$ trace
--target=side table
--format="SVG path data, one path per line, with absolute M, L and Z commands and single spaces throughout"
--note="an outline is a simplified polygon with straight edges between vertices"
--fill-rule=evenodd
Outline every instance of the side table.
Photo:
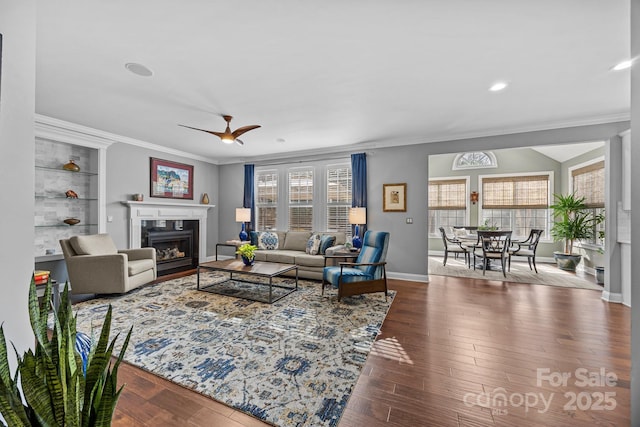
M 52 292 L 52 302 L 56 313 L 60 304 L 60 296 L 61 290 L 59 285 L 56 280 L 51 280 Z M 40 298 L 44 296 L 46 285 L 38 285 L 36 289 L 37 296 Z
M 221 247 L 230 247 L 234 248 L 234 251 L 243 244 L 250 243 L 249 241 L 241 241 L 237 240 L 239 241 L 230 241 L 218 243 L 216 244 L 215 257 L 216 262 L 218 259 L 218 248 Z M 237 259 L 238 255 L 234 253 L 235 258 Z

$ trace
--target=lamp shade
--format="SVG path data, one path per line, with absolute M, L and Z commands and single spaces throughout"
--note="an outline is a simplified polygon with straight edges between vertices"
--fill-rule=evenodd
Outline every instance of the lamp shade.
M 366 224 L 366 208 L 362 207 L 355 207 L 349 209 L 349 223 L 352 224 Z
M 236 208 L 235 221 L 238 222 L 250 222 L 251 220 L 251 209 L 249 208 Z

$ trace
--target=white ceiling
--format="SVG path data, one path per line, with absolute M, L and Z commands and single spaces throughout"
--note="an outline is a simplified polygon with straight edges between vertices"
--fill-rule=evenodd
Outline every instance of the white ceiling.
M 411 0 L 393 1 L 371 0 L 249 0 L 229 1 L 207 0 L 176 1 L 160 0 L 40 0 L 38 4 L 37 41 L 37 113 L 190 153 L 219 163 L 287 155 L 301 151 L 336 151 L 341 149 L 433 141 L 628 119 L 630 102 L 629 71 L 613 72 L 609 68 L 630 55 L 629 0 L 482 0 Z M 233 114 L 232 129 L 256 123 L 263 127 L 243 135 L 244 146 L 224 144 L 215 136 L 183 128 L 179 124 L 219 131 L 225 130 L 221 114 Z M 155 72 L 146 79 L 124 69 L 127 62 L 140 62 Z M 487 89 L 496 80 L 506 80 L 511 84 L 504 92 L 492 93 Z

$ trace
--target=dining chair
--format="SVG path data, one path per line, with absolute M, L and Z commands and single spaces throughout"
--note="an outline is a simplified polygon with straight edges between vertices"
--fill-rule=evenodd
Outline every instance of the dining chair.
M 473 253 L 474 261 L 474 271 L 476 268 L 476 257 L 481 258 L 483 269 L 483 274 L 484 276 L 488 267 L 489 269 L 489 262 L 500 260 L 503 274 L 506 279 L 506 270 L 509 254 L 509 248 L 511 245 L 511 239 L 512 231 L 487 231 L 477 230 L 480 242 L 479 247 L 474 249 Z
M 461 241 L 457 239 L 448 237 L 445 232 L 444 227 L 439 227 L 444 247 L 444 257 L 443 266 L 446 266 L 447 259 L 449 253 L 454 253 L 456 257 L 460 254 L 463 254 L 465 257 L 465 265 L 469 264 L 470 257 L 469 253 L 466 247 L 464 247 Z
M 538 273 L 535 261 L 536 252 L 539 241 L 544 231 L 543 229 L 531 229 L 528 238 L 522 241 L 512 241 L 509 251 L 509 257 L 508 261 L 509 271 L 511 266 L 511 258 L 515 256 L 526 257 L 529 265 L 530 269 Z

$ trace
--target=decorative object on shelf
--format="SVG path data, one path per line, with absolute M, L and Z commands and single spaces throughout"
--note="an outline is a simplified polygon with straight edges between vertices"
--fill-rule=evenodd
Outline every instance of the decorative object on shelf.
M 69 160 L 69 162 L 63 165 L 62 168 L 65 170 L 74 172 L 78 172 L 80 171 L 80 167 L 76 164 L 74 160 Z
M 67 198 L 77 199 L 78 197 L 78 195 L 75 191 L 71 190 L 67 190 L 65 193 L 65 194 Z
M 136 193 L 135 195 L 134 193 L 132 197 L 134 201 L 142 202 L 144 199 L 144 195 L 141 193 Z
M 66 218 L 63 222 L 69 225 L 75 225 L 81 222 L 80 219 L 71 217 L 73 218 Z
M 51 248 L 47 249 L 45 251 L 46 256 L 47 255 L 51 255 L 55 254 L 55 249 Z
M 359 224 L 366 224 L 366 208 L 362 207 L 353 207 L 349 209 L 349 223 L 355 225 L 354 234 L 352 241 L 353 247 L 357 249 L 362 247 L 362 241 L 360 235 Z
M 257 250 L 256 246 L 249 244 L 242 244 L 235 253 L 241 255 L 244 264 L 248 266 L 253 265 L 255 258 L 255 250 Z
M 397 184 L 383 184 L 383 212 L 406 212 L 406 183 L 399 183 Z
M 251 221 L 251 208 L 236 208 L 236 222 L 241 222 L 242 224 L 241 230 L 239 234 L 240 241 L 244 241 L 248 240 L 248 235 L 245 229 L 245 223 Z
M 209 204 L 210 200 L 209 201 L 209 197 L 207 193 L 203 193 L 201 200 L 201 203 L 204 204 Z
M 64 288 L 60 305 L 54 310 L 55 327 L 51 333 L 47 333 L 52 291 L 51 281 L 47 282 L 42 302 L 38 304 L 38 299 L 35 281 L 33 277 L 29 288 L 28 309 L 31 325 L 35 338 L 34 349 L 27 349 L 22 356 L 15 353 L 18 363 L 9 364 L 6 340 L 2 325 L 0 325 L 0 370 L 3 384 L 0 401 L 9 403 L 0 405 L 0 413 L 9 425 L 58 425 L 57 420 L 63 420 L 65 425 L 109 426 L 122 388 L 116 387 L 118 371 L 128 345 L 132 329 L 127 334 L 117 359 L 113 360 L 111 356 L 118 335 L 109 343 L 112 314 L 110 303 L 100 332 L 95 334 L 93 346 L 86 346 L 88 338 L 76 329 L 76 317 L 72 311 L 67 283 Z M 16 374 L 9 372 L 15 366 Z
M 150 158 L 150 193 L 151 197 L 182 199 L 188 199 L 193 200 L 193 182 L 194 166 L 155 158 Z

